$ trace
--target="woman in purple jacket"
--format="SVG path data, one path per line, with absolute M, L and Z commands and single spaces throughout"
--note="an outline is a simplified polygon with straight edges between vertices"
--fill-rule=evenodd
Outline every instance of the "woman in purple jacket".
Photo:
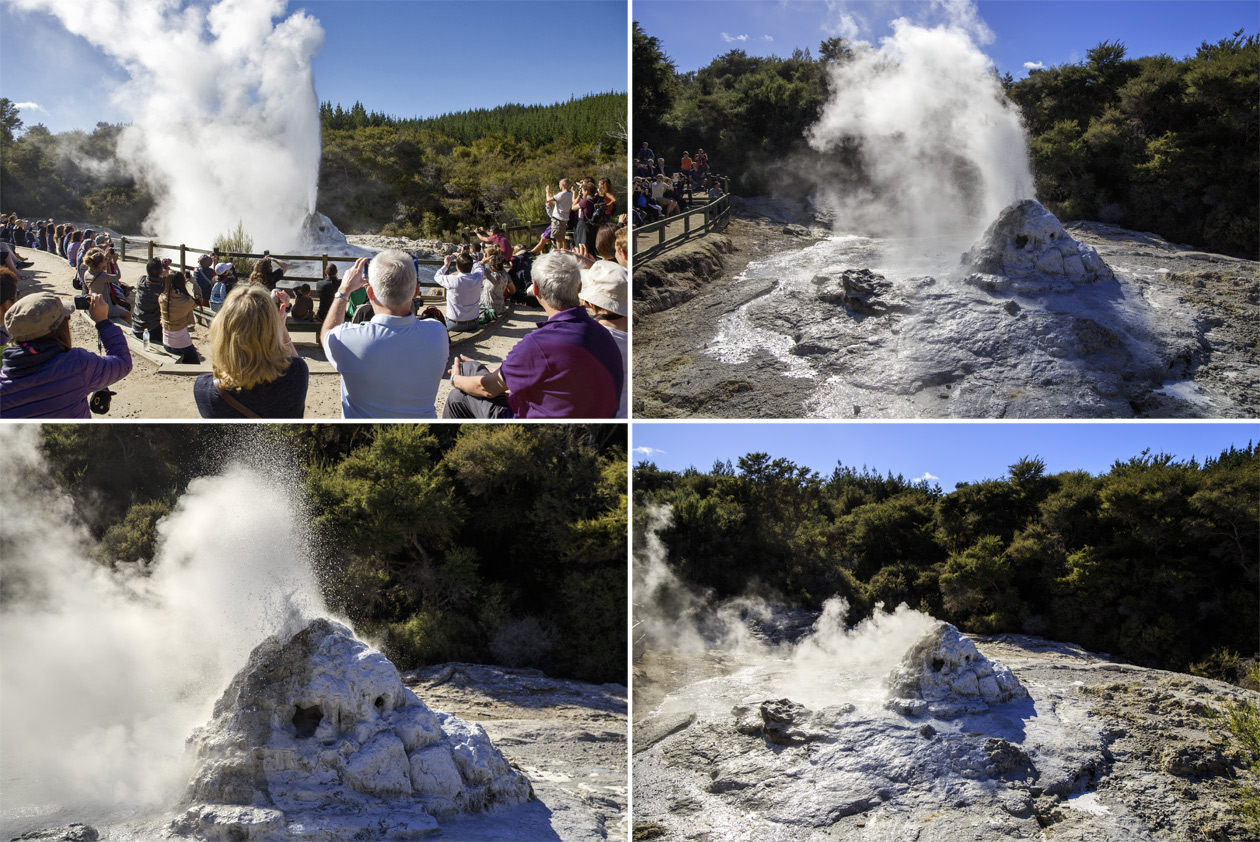
M 69 312 L 59 298 L 51 293 L 41 292 L 22 297 L 5 314 L 5 325 L 11 344 L 4 349 L 0 375 L 0 418 L 90 418 L 89 395 L 125 377 L 132 370 L 132 359 L 121 328 L 108 320 L 108 304 L 101 295 L 92 295 L 88 311 L 95 324 L 105 353 L 101 355 L 73 347 L 70 331 Z

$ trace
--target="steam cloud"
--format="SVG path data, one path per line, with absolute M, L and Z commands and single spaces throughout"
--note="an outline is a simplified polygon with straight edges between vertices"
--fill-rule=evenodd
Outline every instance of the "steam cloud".
M 158 201 L 146 224 L 162 241 L 209 248 L 214 238 L 243 223 L 258 249 L 285 250 L 297 245 L 301 222 L 315 207 L 320 151 L 320 125 L 310 61 L 322 46 L 324 34 L 319 22 L 301 10 L 273 25 L 285 8 L 285 0 L 220 0 L 212 6 L 141 0 L 96 0 L 87 14 L 79 0 L 11 0 L 18 8 L 53 13 L 71 33 L 81 36 L 122 64 L 131 80 L 113 95 L 119 121 L 131 120 L 119 140 L 118 155 L 134 175 L 149 185 Z
M 851 627 L 845 625 L 851 606 L 841 597 L 828 598 L 808 633 L 795 642 L 774 643 L 753 633 L 753 624 L 772 622 L 784 609 L 757 596 L 744 596 L 715 603 L 710 594 L 700 592 L 681 581 L 667 564 L 667 550 L 659 533 L 670 525 L 671 511 L 667 506 L 650 507 L 643 547 L 636 551 L 634 576 L 636 657 L 648 646 L 694 656 L 716 649 L 741 662 L 777 660 L 782 668 L 775 671 L 774 686 L 760 688 L 769 697 L 780 693 L 808 706 L 821 707 L 836 703 L 841 692 L 850 693 L 855 675 L 868 679 L 859 683 L 865 693 L 882 699 L 885 692 L 883 680 L 914 642 L 936 624 L 931 616 L 903 605 L 888 613 L 879 603 L 873 615 Z M 841 691 L 828 678 L 841 676 L 850 689 Z
M 149 574 L 115 572 L 90 560 L 91 540 L 71 500 L 56 489 L 36 449 L 37 427 L 17 425 L 0 429 L 1 479 L 9 492 L 0 532 L 0 661 L 0 741 L 3 747 L 5 825 L 19 820 L 16 815 L 90 805 L 123 812 L 175 803 L 187 780 L 183 743 L 194 726 L 208 721 L 211 707 L 256 644 L 271 633 L 297 631 L 306 619 L 327 614 L 295 523 L 297 507 L 283 485 L 242 466 L 229 467 L 222 475 L 195 480 L 169 516 L 159 523 L 160 543 Z
M 1016 108 L 1008 102 L 987 56 L 976 45 L 993 39 L 970 1 L 935 2 L 929 12 L 944 13 L 948 22 L 928 28 L 903 17 L 891 22 L 892 34 L 875 47 L 862 41 L 855 45 L 853 60 L 832 66 L 833 95 L 807 137 L 812 147 L 822 152 L 857 149 L 868 181 L 864 184 L 824 187 L 819 199 L 845 228 L 886 236 L 923 237 L 960 234 L 973 239 L 1006 205 L 1033 195 L 1025 134 Z

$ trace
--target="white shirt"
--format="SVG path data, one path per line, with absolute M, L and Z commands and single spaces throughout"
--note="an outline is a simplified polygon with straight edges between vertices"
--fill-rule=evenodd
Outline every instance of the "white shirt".
M 618 409 L 614 418 L 627 418 L 627 403 L 629 378 L 628 363 L 628 333 L 601 322 L 613 337 L 621 354 L 624 375 L 622 392 Z
M 573 195 L 570 191 L 566 190 L 554 195 L 555 205 L 555 210 L 553 214 L 553 218 L 563 221 L 567 221 L 572 208 L 573 199 Z
M 479 309 L 484 271 L 483 265 L 477 261 L 470 273 L 451 272 L 455 263 L 439 268 L 434 277 L 435 282 L 447 289 L 447 319 L 458 322 L 475 321 L 479 316 Z

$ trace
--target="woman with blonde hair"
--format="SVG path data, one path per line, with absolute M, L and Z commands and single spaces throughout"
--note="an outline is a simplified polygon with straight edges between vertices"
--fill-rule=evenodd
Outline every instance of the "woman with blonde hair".
M 201 416 L 207 418 L 303 418 L 309 378 L 308 365 L 298 355 L 285 325 L 288 297 L 282 290 L 270 295 L 261 285 L 247 284 L 235 287 L 227 297 L 211 324 L 210 332 L 213 373 L 200 375 L 194 385 L 194 396 Z

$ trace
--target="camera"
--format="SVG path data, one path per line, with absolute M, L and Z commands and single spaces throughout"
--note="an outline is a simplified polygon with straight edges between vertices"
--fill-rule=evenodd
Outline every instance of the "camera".
M 90 306 L 91 298 L 90 294 L 74 295 L 74 305 L 76 310 L 88 310 Z

